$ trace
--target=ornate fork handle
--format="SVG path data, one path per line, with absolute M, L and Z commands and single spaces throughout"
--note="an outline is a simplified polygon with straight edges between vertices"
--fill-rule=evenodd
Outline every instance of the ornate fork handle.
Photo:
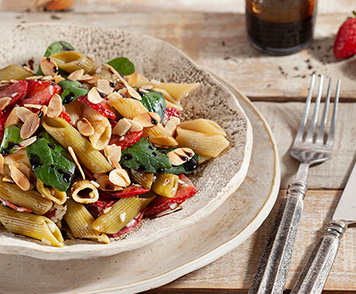
M 328 276 L 330 270 L 332 266 L 338 250 L 341 236 L 345 232 L 347 225 L 341 221 L 336 221 L 332 220 L 329 224 L 324 234 L 320 239 L 312 253 L 309 260 L 291 292 L 291 294 L 305 294 L 312 293 L 314 294 L 321 293 Z
M 283 293 L 283 291 L 290 262 L 298 226 L 303 208 L 305 194 L 307 190 L 307 185 L 303 182 L 294 182 L 289 185 L 286 198 L 284 198 L 282 202 L 275 220 L 274 226 L 268 241 L 254 280 L 248 294 L 263 294 L 261 293 L 272 294 Z

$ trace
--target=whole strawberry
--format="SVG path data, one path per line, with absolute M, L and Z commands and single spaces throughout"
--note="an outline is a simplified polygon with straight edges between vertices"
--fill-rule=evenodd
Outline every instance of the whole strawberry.
M 344 22 L 340 28 L 336 37 L 333 49 L 334 51 L 334 56 L 339 59 L 343 59 L 348 58 L 356 54 L 356 13 L 355 11 L 353 12 L 354 16 L 355 17 L 349 18 Z

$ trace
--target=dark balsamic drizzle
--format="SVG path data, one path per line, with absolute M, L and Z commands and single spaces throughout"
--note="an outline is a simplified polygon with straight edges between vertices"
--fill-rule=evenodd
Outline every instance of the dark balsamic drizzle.
M 75 97 L 75 94 L 72 92 L 71 92 L 65 96 L 63 102 L 63 103 L 67 104 L 73 101 Z
M 124 161 L 125 160 L 129 160 L 134 158 L 133 157 L 132 154 L 128 154 L 130 153 L 126 154 L 123 156 Z
M 43 164 L 42 164 L 39 156 L 37 155 L 31 155 L 30 160 L 31 167 L 34 169 L 40 166 L 43 166 Z
M 55 150 L 55 145 L 51 143 L 46 144 L 49 145 L 47 146 L 53 150 Z
M 72 179 L 73 175 L 72 173 L 68 171 L 64 171 L 61 169 L 57 169 L 58 173 L 62 175 L 63 176 L 63 180 L 66 182 L 70 182 Z

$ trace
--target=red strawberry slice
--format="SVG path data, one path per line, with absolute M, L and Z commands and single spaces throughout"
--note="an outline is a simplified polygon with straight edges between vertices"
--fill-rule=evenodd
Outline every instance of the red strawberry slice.
M 179 177 L 180 183 L 179 181 L 177 192 L 173 198 L 169 198 L 161 196 L 156 197 L 149 205 L 146 209 L 144 217 L 150 217 L 168 209 L 171 205 L 176 204 L 178 205 L 182 203 L 187 199 L 194 195 L 198 191 L 192 183 L 185 175 L 181 174 Z
M 109 145 L 114 144 L 121 147 L 121 150 L 123 150 L 133 145 L 138 142 L 141 138 L 143 134 L 143 131 L 137 131 L 139 132 L 134 132 L 121 136 L 113 135 L 110 140 Z
M 354 17 L 352 18 L 348 18 L 340 27 L 335 40 L 333 49 L 334 51 L 334 55 L 336 58 L 343 59 L 348 58 L 356 54 L 356 18 Z M 354 12 L 354 13 L 356 17 L 356 13 Z
M 20 207 L 9 201 L 1 197 L 0 198 L 0 202 L 1 204 L 10 208 L 19 212 L 25 212 L 32 213 L 32 210 L 30 208 Z
M 72 125 L 72 122 L 70 117 L 68 113 L 64 111 L 62 111 L 59 116 L 59 117 L 64 119 L 65 120 L 71 125 Z
M 118 233 L 114 234 L 109 234 L 108 236 L 112 238 L 114 238 L 127 233 L 129 232 L 138 225 L 138 224 L 142 219 L 144 215 L 144 211 L 137 216 L 137 217 L 133 219 L 131 224 L 128 226 L 126 226 L 119 231 Z
M 117 115 L 116 117 L 115 111 L 112 107 L 107 100 L 104 99 L 102 102 L 95 104 L 89 101 L 87 97 L 87 95 L 84 95 L 76 99 L 79 101 L 80 101 L 85 104 L 96 110 L 101 114 L 109 119 L 113 120 L 117 120 Z
M 12 106 L 8 106 L 7 108 L 2 111 L 0 111 L 0 144 L 1 142 L 4 134 L 5 128 L 4 126 L 7 119 L 12 110 L 13 110 L 14 106 L 13 104 Z
M 180 116 L 180 114 L 178 110 L 172 107 L 166 107 L 166 110 L 163 118 L 161 123 L 164 127 L 168 121 L 173 117 L 175 117 L 179 118 Z
M 108 197 L 121 198 L 125 198 L 132 197 L 138 195 L 140 195 L 146 193 L 150 191 L 150 189 L 143 188 L 142 186 L 134 185 L 130 185 L 130 186 L 123 188 L 123 190 L 115 192 L 100 191 L 100 196 Z
M 15 105 L 19 99 L 23 98 L 26 93 L 27 93 L 28 85 L 26 81 L 19 81 L 15 83 L 0 90 L 0 98 L 7 97 L 12 98 L 12 100 L 9 105 Z
M 48 105 L 49 102 L 53 95 L 56 94 L 60 93 L 61 89 L 61 87 L 54 83 L 46 81 L 30 80 L 27 81 L 28 87 L 26 96 L 19 100 L 18 103 L 21 107 L 25 104 L 35 104 Z

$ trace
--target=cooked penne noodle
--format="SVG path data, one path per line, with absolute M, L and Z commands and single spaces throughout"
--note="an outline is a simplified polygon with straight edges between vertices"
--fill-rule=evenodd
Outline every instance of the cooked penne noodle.
M 126 76 L 125 77 L 127 81 L 130 86 L 134 87 L 139 84 L 149 83 L 148 79 L 143 76 L 143 75 L 136 72 L 130 75 Z
M 177 191 L 179 178 L 177 175 L 165 173 L 160 173 L 156 175 L 156 179 L 154 182 L 152 186 L 152 191 L 161 196 L 167 197 L 170 198 L 174 197 Z
M 179 126 L 177 129 L 177 135 L 176 139 L 179 144 L 178 146 L 183 147 L 188 147 L 192 149 L 195 153 L 209 156 L 216 157 L 229 145 L 229 141 L 225 137 L 221 135 L 210 135 L 203 133 L 189 130 L 181 129 Z
M 59 229 L 55 223 L 49 219 L 43 216 L 40 216 L 24 212 L 18 212 L 9 208 L 0 205 L 0 221 L 7 230 L 14 233 L 19 234 L 30 237 L 40 240 L 47 245 L 50 245 L 60 247 L 64 246 L 63 242 L 64 242 L 62 235 Z
M 139 197 L 138 195 L 133 197 L 123 198 L 119 200 L 112 206 L 108 212 L 105 212 L 94 221 L 93 226 L 96 231 L 103 233 L 111 234 L 115 234 L 123 228 L 145 208 L 156 196 L 152 196 L 148 198 Z
M 207 161 L 212 158 L 211 156 L 203 155 L 199 155 L 199 159 L 198 164 L 201 164 Z
M 83 137 L 76 129 L 63 119 L 59 118 L 50 118 L 46 117 L 42 119 L 42 125 L 49 134 L 60 144 L 66 149 L 70 146 L 72 147 L 80 163 L 86 168 L 95 173 L 105 173 L 113 169 L 103 154 L 101 154 L 98 150 L 94 149 L 90 142 Z
M 94 134 L 89 136 L 89 140 L 94 148 L 99 150 L 103 150 L 105 146 L 107 146 L 109 142 L 111 137 L 112 131 L 111 125 L 108 119 L 97 111 L 89 106 L 85 105 L 83 107 L 83 116 L 89 121 L 91 125 L 94 129 Z
M 173 102 L 171 102 L 167 100 L 165 101 L 166 103 L 166 107 L 169 107 L 177 109 L 178 111 L 182 111 L 183 109 L 183 108 L 180 103 L 179 101 Z
M 5 80 L 23 80 L 33 75 L 22 67 L 15 65 L 10 65 L 6 67 L 1 69 L 0 70 L 0 81 Z
M 83 204 L 78 203 L 71 199 L 68 199 L 67 204 L 67 211 L 64 217 L 67 224 L 73 234 L 75 238 L 93 239 L 97 240 L 102 243 L 109 243 L 110 241 L 108 237 L 104 234 L 99 233 L 93 229 L 93 225 L 94 219 L 93 217 Z
M 108 96 L 109 100 L 109 103 L 124 117 L 130 119 L 140 114 L 148 112 L 148 111 L 143 105 L 140 101 L 132 98 L 122 98 L 117 95 L 110 95 Z
M 205 119 L 194 119 L 196 120 L 192 120 L 181 122 L 179 126 L 183 129 L 195 131 L 204 133 L 212 135 L 219 135 L 226 136 L 226 132 L 215 122 L 211 120 Z
M 41 180 L 37 179 L 36 184 L 37 191 L 42 195 L 52 201 L 58 204 L 63 204 L 65 203 L 67 199 L 67 195 L 66 192 L 63 192 L 58 190 L 53 187 L 47 186 L 49 187 L 45 187 L 44 183 Z
M 53 204 L 52 201 L 44 197 L 39 193 L 33 190 L 24 191 L 16 185 L 7 183 L 0 181 L 0 197 L 1 197 L 19 206 L 31 209 L 33 213 L 37 214 L 42 215 L 49 211 Z
M 69 73 L 73 72 L 77 70 L 83 69 L 85 74 L 90 74 L 90 75 L 94 74 L 97 69 L 101 66 L 91 58 L 88 57 L 79 52 L 73 51 L 63 51 L 61 52 L 55 53 L 49 56 L 50 59 L 56 63 L 59 68 Z
M 150 189 L 153 183 L 154 179 L 154 174 L 152 173 L 145 172 L 141 171 L 137 171 L 133 169 L 130 169 L 130 176 L 132 179 L 132 181 L 138 184 L 147 189 Z
M 98 78 L 101 79 L 105 79 L 110 81 L 111 82 L 116 83 L 117 79 L 116 75 L 110 72 L 108 68 L 104 66 L 100 66 L 93 75 L 93 76 Z
M 173 138 L 171 134 L 167 132 L 163 126 L 159 123 L 158 124 L 152 127 L 146 128 L 143 129 L 143 134 L 144 138 L 148 138 L 149 141 L 155 144 L 166 146 L 177 146 L 178 142 Z
M 76 125 L 77 121 L 81 118 L 82 118 L 82 109 L 83 103 L 77 100 L 75 100 L 70 103 L 65 105 L 65 109 L 68 114 L 70 117 L 73 124 L 74 125 Z
M 99 198 L 99 193 L 97 187 L 89 181 L 87 180 L 80 180 L 75 182 L 74 182 L 72 186 L 71 187 L 71 196 L 76 202 L 85 204 L 89 203 L 93 203 L 97 201 Z

